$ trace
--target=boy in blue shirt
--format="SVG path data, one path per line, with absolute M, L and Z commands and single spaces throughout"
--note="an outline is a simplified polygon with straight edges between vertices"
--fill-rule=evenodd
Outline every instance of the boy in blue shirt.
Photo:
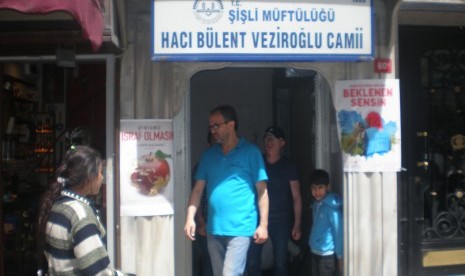
M 312 213 L 313 223 L 310 234 L 309 240 L 309 244 L 311 251 L 311 259 L 312 275 L 325 276 L 335 276 L 338 269 L 342 276 L 343 268 L 343 231 L 342 208 L 342 200 L 338 195 L 329 191 L 330 184 L 328 172 L 320 169 L 315 169 L 310 176 L 311 192 L 315 200 L 312 206 Z

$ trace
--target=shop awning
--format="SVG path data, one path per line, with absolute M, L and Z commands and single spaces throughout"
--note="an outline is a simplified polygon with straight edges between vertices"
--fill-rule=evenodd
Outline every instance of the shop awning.
M 51 12 L 63 11 L 71 14 L 76 21 L 81 26 L 83 35 L 84 38 L 90 40 L 93 51 L 98 51 L 102 45 L 104 24 L 103 21 L 103 15 L 102 4 L 97 0 L 81 0 L 77 1 L 57 0 L 0 0 L 0 9 L 10 9 L 29 14 L 45 14 Z

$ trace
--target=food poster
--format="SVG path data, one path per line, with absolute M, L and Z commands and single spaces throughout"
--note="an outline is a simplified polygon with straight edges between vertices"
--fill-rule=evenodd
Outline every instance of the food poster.
M 171 120 L 121 120 L 120 137 L 120 197 L 121 205 L 120 210 L 121 216 L 147 216 L 166 215 L 174 213 L 173 202 L 173 131 Z
M 401 137 L 400 114 L 400 100 L 399 81 L 395 79 L 374 79 L 372 80 L 357 80 L 337 81 L 335 88 L 335 100 L 339 139 L 342 150 L 344 172 L 389 172 L 401 171 Z

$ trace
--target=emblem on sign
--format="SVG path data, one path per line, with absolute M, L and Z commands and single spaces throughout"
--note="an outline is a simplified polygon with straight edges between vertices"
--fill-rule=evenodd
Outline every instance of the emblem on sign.
M 194 3 L 193 10 L 194 14 L 198 20 L 206 24 L 212 24 L 218 21 L 221 17 L 223 13 L 223 4 L 221 0 L 195 0 Z

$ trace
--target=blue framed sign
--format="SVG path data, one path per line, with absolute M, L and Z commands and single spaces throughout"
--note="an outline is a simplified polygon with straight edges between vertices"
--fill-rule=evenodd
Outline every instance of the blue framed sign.
M 152 10 L 152 59 L 158 61 L 347 61 L 372 60 L 374 51 L 373 40 L 373 0 L 265 0 L 261 1 L 253 0 L 154 0 Z

